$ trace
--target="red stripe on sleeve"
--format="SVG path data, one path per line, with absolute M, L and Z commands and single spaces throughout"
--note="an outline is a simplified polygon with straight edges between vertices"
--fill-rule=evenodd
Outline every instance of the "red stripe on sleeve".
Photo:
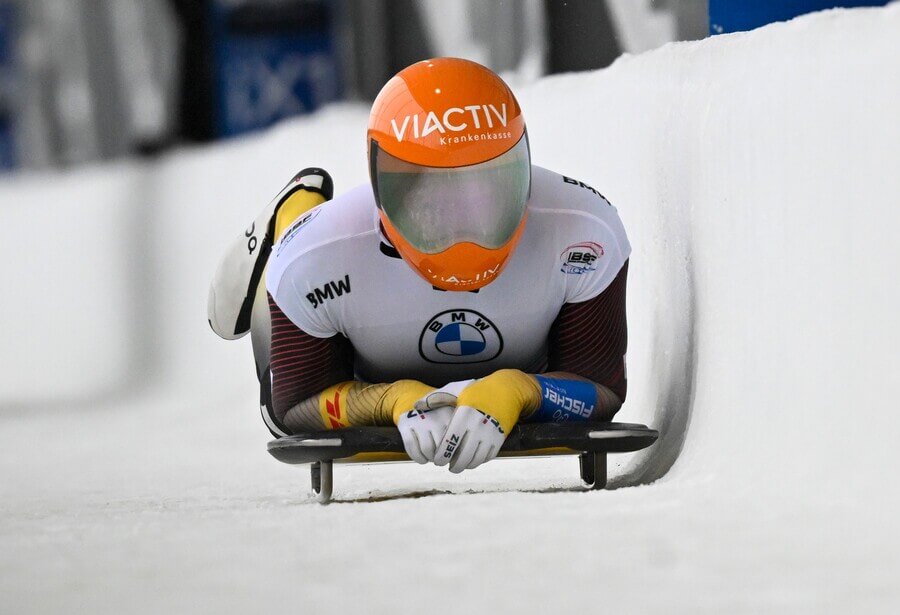
M 268 296 L 272 327 L 271 353 L 272 393 L 272 408 L 278 420 L 282 420 L 287 411 L 298 403 L 319 393 L 328 387 L 341 382 L 353 379 L 353 350 L 349 340 L 340 334 L 329 338 L 319 338 L 309 335 L 293 324 L 275 302 L 272 297 Z
M 549 344 L 548 371 L 564 371 L 579 375 L 610 389 L 624 402 L 627 391 L 624 358 L 627 348 L 626 287 L 628 265 L 627 260 L 614 280 L 600 295 L 588 301 L 563 305 L 550 333 Z

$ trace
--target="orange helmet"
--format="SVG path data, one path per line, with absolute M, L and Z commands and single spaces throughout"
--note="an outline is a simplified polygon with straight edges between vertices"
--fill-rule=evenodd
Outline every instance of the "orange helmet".
M 438 58 L 419 62 L 401 71 L 384 86 L 373 104 L 368 127 L 368 145 L 370 174 L 384 232 L 405 261 L 432 285 L 446 290 L 463 291 L 478 289 L 494 280 L 505 266 L 525 227 L 531 184 L 531 164 L 526 129 L 519 105 L 509 87 L 493 72 L 474 62 L 453 58 Z

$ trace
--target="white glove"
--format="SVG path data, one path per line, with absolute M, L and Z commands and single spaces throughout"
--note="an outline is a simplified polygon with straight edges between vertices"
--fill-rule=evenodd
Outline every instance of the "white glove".
M 421 410 L 428 410 L 446 406 L 455 407 L 457 398 L 466 387 L 475 382 L 475 379 L 468 379 L 449 383 L 440 388 L 436 389 L 416 402 L 415 408 Z
M 450 472 L 459 473 L 466 469 L 472 469 L 496 457 L 507 436 L 494 418 L 470 406 L 459 406 L 455 411 L 441 443 L 437 448 L 434 462 L 437 467 L 449 464 Z
M 419 464 L 424 464 L 434 459 L 436 449 L 453 416 L 453 408 L 449 406 L 436 407 L 438 408 L 424 410 L 414 409 L 402 415 L 397 424 L 408 456 Z
M 435 453 L 453 416 L 453 411 L 458 393 L 475 380 L 467 380 L 450 383 L 429 393 L 415 403 L 414 409 L 402 415 L 397 423 L 408 456 L 417 463 L 424 464 L 435 459 Z

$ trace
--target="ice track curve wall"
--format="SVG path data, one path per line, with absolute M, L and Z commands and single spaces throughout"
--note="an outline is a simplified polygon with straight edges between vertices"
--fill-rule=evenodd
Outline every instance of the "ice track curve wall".
M 900 147 L 900 5 L 881 11 L 832 11 L 747 34 L 677 46 L 622 61 L 585 82 L 577 96 L 558 97 L 556 112 L 543 115 L 535 130 L 535 150 L 540 152 L 577 117 L 581 151 L 564 155 L 573 174 L 593 175 L 622 213 L 636 248 L 629 299 L 633 338 L 630 367 L 634 384 L 630 410 L 656 409 L 647 419 L 665 431 L 660 448 L 636 462 L 626 481 L 658 477 L 674 458 L 688 424 L 682 455 L 670 478 L 704 478 L 796 493 L 838 485 L 896 483 L 885 468 L 899 420 L 889 408 L 894 384 L 882 375 L 898 365 L 900 290 L 891 271 L 900 260 L 897 242 Z M 548 92 L 578 77 L 545 81 L 528 97 L 546 102 Z M 563 157 L 564 147 L 550 145 L 554 155 Z M 840 453 L 853 447 L 853 463 Z
M 630 351 L 629 356 L 630 395 L 625 416 L 636 415 L 664 431 L 661 444 L 629 468 L 623 483 L 653 479 L 664 473 L 685 445 L 672 475 L 757 485 L 764 474 L 782 487 L 804 483 L 812 490 L 828 484 L 894 481 L 884 470 L 890 435 L 897 435 L 898 417 L 888 409 L 896 386 L 890 376 L 898 359 L 900 293 L 893 270 L 900 261 L 896 234 L 900 188 L 900 5 L 881 10 L 830 11 L 749 33 L 666 47 L 637 57 L 623 58 L 605 72 L 547 79 L 526 92 L 524 102 L 536 160 L 593 183 L 618 207 L 635 245 L 629 284 Z M 840 451 L 856 449 L 851 465 Z

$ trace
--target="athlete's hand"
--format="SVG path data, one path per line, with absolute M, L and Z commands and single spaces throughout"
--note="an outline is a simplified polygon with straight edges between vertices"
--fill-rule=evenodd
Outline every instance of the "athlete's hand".
M 413 409 L 401 415 L 397 421 L 397 426 L 403 440 L 405 450 L 411 459 L 421 464 L 434 460 L 436 451 L 452 418 L 457 396 L 472 380 L 451 383 L 430 392 L 415 402 Z
M 444 406 L 433 409 L 420 410 L 413 409 L 401 416 L 397 423 L 397 427 L 400 432 L 407 455 L 414 461 L 420 464 L 425 464 L 433 460 L 437 447 L 452 418 L 453 408 L 449 406 Z
M 499 451 L 508 433 L 501 428 L 499 422 L 491 416 L 471 406 L 460 406 L 455 411 L 441 443 L 435 455 L 435 466 L 449 465 L 450 472 L 459 473 L 466 469 L 472 469 L 494 458 Z
M 496 372 L 467 386 L 457 397 L 455 413 L 435 454 L 435 466 L 449 465 L 450 471 L 455 473 L 474 468 L 494 458 L 524 409 L 537 409 L 541 400 L 540 386 L 535 378 L 518 370 L 504 369 Z
M 418 400 L 416 402 L 414 407 L 418 410 L 431 410 L 443 407 L 456 407 L 458 396 L 469 386 L 476 381 L 473 379 L 467 380 L 452 382 L 430 392 Z

